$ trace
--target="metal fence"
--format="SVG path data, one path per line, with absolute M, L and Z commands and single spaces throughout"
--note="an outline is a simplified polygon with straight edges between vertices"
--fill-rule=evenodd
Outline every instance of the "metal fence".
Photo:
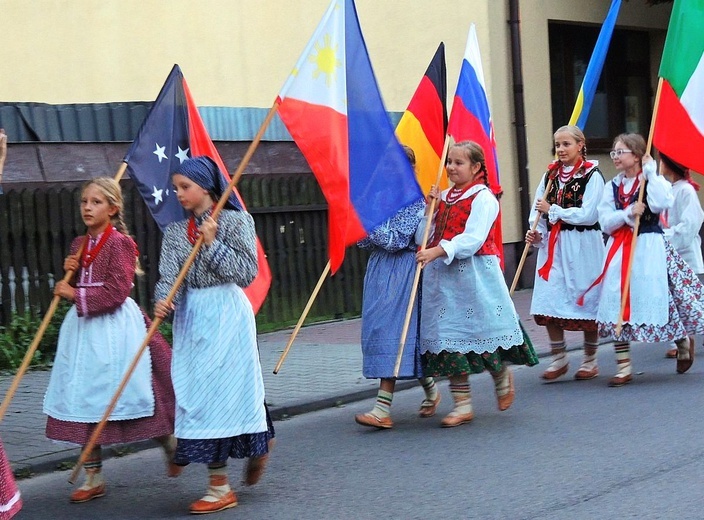
M 327 205 L 312 174 L 244 175 L 238 187 L 243 198 L 254 218 L 258 235 L 267 254 L 273 278 L 269 294 L 257 317 L 258 329 L 262 331 L 285 327 L 296 322 L 327 262 Z M 0 325 L 8 325 L 14 313 L 25 313 L 41 318 L 49 306 L 55 281 L 63 277 L 63 262 L 72 238 L 86 232 L 79 211 L 80 185 L 60 188 L 43 185 L 41 187 L 10 190 L 0 197 Z M 133 296 L 141 306 L 151 312 L 152 292 L 157 279 L 161 234 L 133 184 L 128 180 L 122 182 L 126 222 L 138 245 L 144 276 L 136 277 Z M 309 320 L 356 316 L 361 312 L 362 286 L 367 256 L 365 252 L 353 247 L 348 249 L 344 264 L 335 276 L 327 280 L 309 314 Z

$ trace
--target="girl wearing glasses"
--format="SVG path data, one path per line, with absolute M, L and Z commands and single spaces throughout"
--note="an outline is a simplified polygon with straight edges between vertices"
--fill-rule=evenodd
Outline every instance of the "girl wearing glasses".
M 584 358 L 574 377 L 578 380 L 589 380 L 599 375 L 596 357 L 598 342 L 596 316 L 599 294 L 594 290 L 580 307 L 576 302 L 602 270 L 604 255 L 604 244 L 598 221 L 597 208 L 605 183 L 596 161 L 587 161 L 585 136 L 577 126 L 568 125 L 560 128 L 553 134 L 557 160 L 550 164 L 538 187 L 530 219 L 532 223 L 540 212 L 541 216 L 537 229 L 526 233 L 526 241 L 538 248 L 537 264 L 531 309 L 536 323 L 547 327 L 553 360 L 542 376 L 546 381 L 552 381 L 566 374 L 568 370 L 564 331 L 584 331 Z
M 678 349 L 677 373 L 685 373 L 693 362 L 693 347 L 687 339 L 688 334 L 704 332 L 704 306 L 701 302 L 704 290 L 695 275 L 664 237 L 658 215 L 672 206 L 673 200 L 672 188 L 665 178 L 657 174 L 655 162 L 646 153 L 646 145 L 643 137 L 637 134 L 621 134 L 614 140 L 614 149 L 611 153 L 616 169 L 620 172 L 605 188 L 598 209 L 600 222 L 605 233 L 609 235 L 606 260 L 603 272 L 591 286 L 601 285 L 601 294 L 597 318 L 600 336 L 614 338 L 618 372 L 609 382 L 609 386 L 621 386 L 632 381 L 632 372 L 629 341 L 658 342 L 675 340 Z M 626 301 L 621 332 L 617 335 L 616 326 L 620 312 L 624 285 L 636 217 L 639 217 L 638 237 L 631 267 L 630 288 Z M 645 182 L 643 202 L 638 202 L 639 188 Z

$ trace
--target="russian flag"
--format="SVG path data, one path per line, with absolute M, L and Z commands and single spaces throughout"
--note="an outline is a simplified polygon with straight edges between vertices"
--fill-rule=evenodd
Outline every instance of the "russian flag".
M 186 158 L 204 155 L 212 157 L 229 181 L 229 174 L 207 131 L 179 66 L 175 64 L 167 79 L 144 121 L 135 139 L 124 158 L 130 176 L 138 189 L 156 222 L 162 230 L 170 223 L 186 218 L 186 213 L 180 204 L 172 187 L 171 175 Z M 268 293 L 272 276 L 262 245 L 257 238 L 258 262 L 258 273 L 255 279 L 244 291 L 253 307 L 254 313 L 258 312 Z M 238 192 L 234 191 L 244 209 L 244 204 Z
M 424 193 L 428 193 L 431 187 L 436 181 L 444 144 L 448 119 L 446 107 L 447 90 L 446 79 L 445 45 L 441 42 L 423 77 L 396 128 L 396 134 L 400 142 L 412 148 L 416 157 L 416 174 L 422 189 Z M 448 187 L 448 182 L 446 174 L 441 180 L 439 188 L 444 189 Z
M 336 272 L 342 263 L 346 247 L 355 243 L 402 208 L 421 198 L 422 194 L 409 161 L 394 134 L 394 130 L 382 101 L 359 24 L 353 0 L 333 0 L 277 98 L 279 115 L 308 162 L 321 187 L 329 206 L 329 255 L 332 273 Z
M 485 157 L 489 186 L 493 193 L 498 196 L 502 193 L 499 179 L 497 153 L 492 121 L 488 102 L 480 53 L 475 25 L 471 23 L 464 57 L 449 119 L 448 132 L 455 142 L 470 140 L 476 142 L 482 146 Z M 503 255 L 501 221 L 501 213 L 498 214 L 494 238 L 500 252 L 501 262 L 503 268 Z

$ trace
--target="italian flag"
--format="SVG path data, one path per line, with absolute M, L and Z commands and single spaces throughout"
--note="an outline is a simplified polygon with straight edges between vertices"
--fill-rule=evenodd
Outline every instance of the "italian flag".
M 663 80 L 653 137 L 655 146 L 662 152 L 683 165 L 704 174 L 704 156 L 701 152 L 704 148 L 704 0 L 675 0 L 667 34 L 659 75 Z

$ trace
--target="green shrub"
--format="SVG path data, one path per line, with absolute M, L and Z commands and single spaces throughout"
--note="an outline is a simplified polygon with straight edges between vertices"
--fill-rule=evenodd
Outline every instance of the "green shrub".
M 21 314 L 14 314 L 8 327 L 0 326 L 0 370 L 16 369 L 20 366 L 29 347 L 32 343 L 41 324 L 43 318 L 33 317 L 28 312 Z M 40 365 L 49 363 L 54 359 L 60 326 L 70 306 L 69 302 L 60 302 L 45 331 L 37 349 L 34 354 L 31 365 Z

